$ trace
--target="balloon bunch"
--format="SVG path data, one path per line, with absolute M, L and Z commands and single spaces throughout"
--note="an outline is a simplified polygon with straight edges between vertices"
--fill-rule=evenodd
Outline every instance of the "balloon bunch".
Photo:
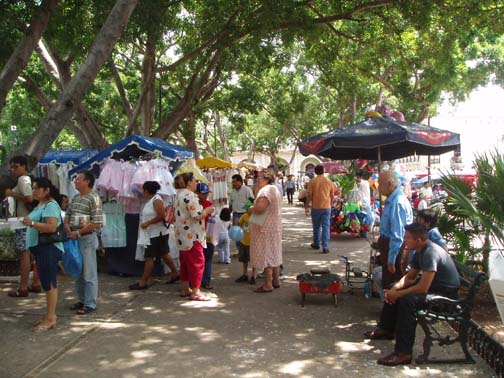
M 342 200 L 339 200 L 336 205 L 332 210 L 331 215 L 331 233 L 338 234 L 346 231 L 354 234 L 365 233 L 369 231 L 366 213 L 361 211 L 361 209 L 359 205 L 353 202 L 348 202 L 345 206 Z
M 393 118 L 394 119 L 398 121 L 405 122 L 405 118 L 403 113 L 399 111 L 395 110 L 395 111 L 390 108 L 389 106 L 381 104 L 382 105 L 377 105 L 374 111 L 369 111 L 365 113 L 366 118 L 383 117 Z

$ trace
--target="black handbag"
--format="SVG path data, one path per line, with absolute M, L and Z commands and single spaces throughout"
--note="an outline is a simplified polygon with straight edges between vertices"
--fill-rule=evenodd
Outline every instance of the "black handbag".
M 38 245 L 46 245 L 59 242 L 63 242 L 67 240 L 68 239 L 67 234 L 65 230 L 63 220 L 59 226 L 58 226 L 56 231 L 53 233 L 39 233 L 39 240 Z
M 60 217 L 61 222 L 54 233 L 39 233 L 39 240 L 38 245 L 46 245 L 64 241 L 68 240 L 68 238 L 64 225 L 63 219 Z M 45 206 L 44 209 L 45 211 Z M 43 215 L 43 210 L 42 213 Z

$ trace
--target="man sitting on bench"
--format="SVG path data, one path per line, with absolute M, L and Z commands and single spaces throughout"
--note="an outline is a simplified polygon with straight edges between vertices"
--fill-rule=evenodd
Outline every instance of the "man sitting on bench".
M 416 311 L 422 308 L 432 295 L 436 294 L 455 299 L 460 285 L 460 279 L 456 268 L 450 256 L 444 249 L 433 243 L 428 238 L 428 231 L 421 223 L 413 223 L 405 227 L 404 243 L 409 250 L 417 250 L 411 265 L 411 270 L 405 275 L 389 290 L 384 290 L 384 303 L 378 324 L 376 328 L 365 333 L 366 338 L 373 339 L 395 339 L 395 351 L 387 356 L 379 358 L 377 363 L 382 365 L 393 366 L 411 363 L 417 322 Z M 420 272 L 422 272 L 421 278 L 417 280 Z

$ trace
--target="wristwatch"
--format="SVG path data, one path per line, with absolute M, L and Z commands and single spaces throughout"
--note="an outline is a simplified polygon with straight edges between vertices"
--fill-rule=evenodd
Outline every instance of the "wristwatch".
M 31 225 L 29 226 L 34 227 L 34 222 L 32 219 L 31 224 Z

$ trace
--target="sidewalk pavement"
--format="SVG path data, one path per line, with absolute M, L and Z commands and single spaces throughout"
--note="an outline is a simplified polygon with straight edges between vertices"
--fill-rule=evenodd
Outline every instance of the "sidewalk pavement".
M 305 307 L 300 307 L 301 298 L 295 276 L 321 265 L 330 266 L 332 271 L 344 275 L 344 266 L 338 255 L 348 255 L 357 265 L 367 270 L 370 249 L 368 240 L 347 235 L 341 235 L 331 240 L 330 255 L 321 254 L 309 247 L 311 240 L 311 224 L 301 208 L 284 204 L 284 255 L 286 279 L 281 288 L 267 294 L 252 293 L 253 286 L 233 282 L 241 273 L 241 265 L 235 258 L 230 265 L 214 264 L 214 299 L 209 302 L 194 302 L 178 297 L 179 284 L 167 285 L 159 280 L 147 291 L 133 292 L 127 288 L 136 279 L 100 274 L 100 294 L 98 311 L 86 316 L 77 316 L 67 308 L 76 301 L 73 289 L 73 280 L 65 275 L 59 278 L 58 324 L 56 329 L 40 334 L 31 333 L 31 324 L 43 314 L 44 294 L 35 294 L 23 299 L 7 298 L 6 291 L 16 287 L 14 283 L 0 283 L 0 360 L 0 377 L 82 378 L 199 377 L 245 377 L 249 378 L 290 377 L 316 378 L 321 377 L 493 377 L 493 371 L 478 356 L 476 365 L 451 364 L 413 365 L 392 368 L 376 365 L 377 358 L 393 350 L 393 341 L 363 341 L 362 333 L 374 325 L 380 310 L 378 299 L 365 299 L 360 289 L 351 295 L 343 288 L 335 308 L 329 295 L 308 294 Z M 446 355 L 460 355 L 459 346 L 435 347 L 434 351 Z M 415 356 L 421 351 L 422 333 L 418 328 Z

